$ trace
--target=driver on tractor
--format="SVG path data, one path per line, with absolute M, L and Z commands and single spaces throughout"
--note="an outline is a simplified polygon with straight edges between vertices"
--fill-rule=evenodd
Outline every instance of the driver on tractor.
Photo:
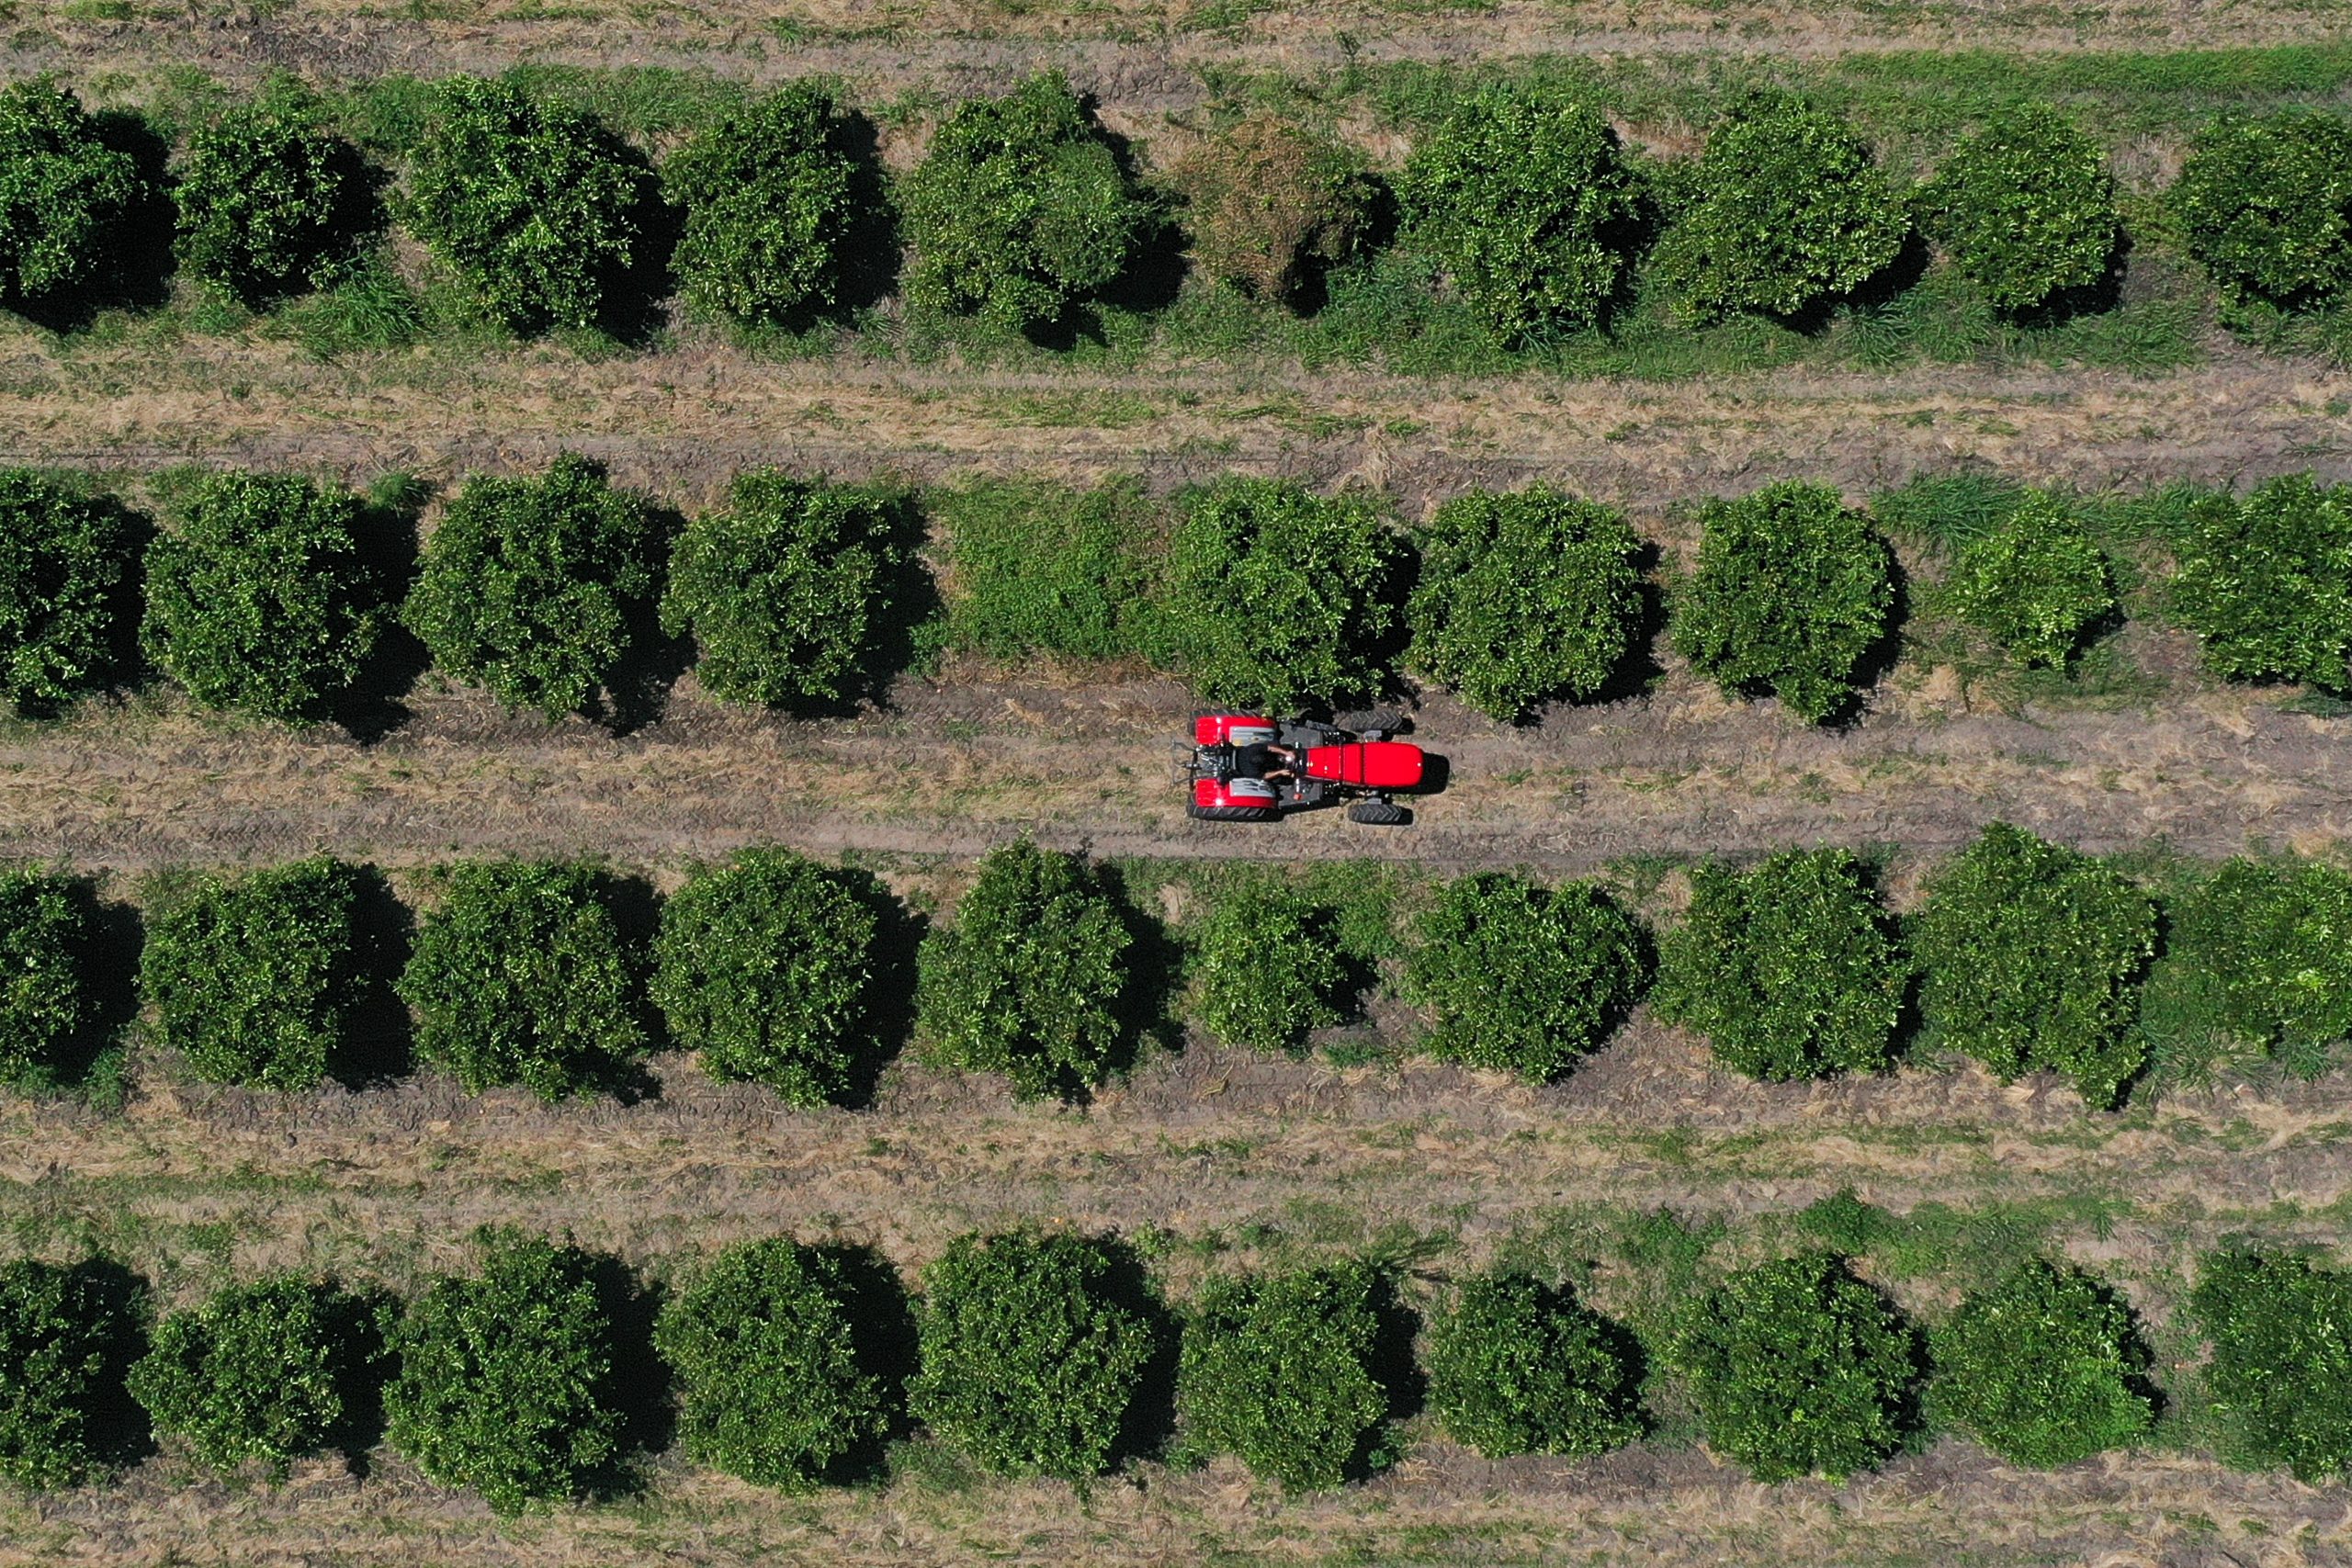
M 1270 783 L 1295 778 L 1296 750 L 1267 742 L 1254 742 L 1239 748 L 1236 754 L 1235 771 L 1239 776 L 1259 778 Z

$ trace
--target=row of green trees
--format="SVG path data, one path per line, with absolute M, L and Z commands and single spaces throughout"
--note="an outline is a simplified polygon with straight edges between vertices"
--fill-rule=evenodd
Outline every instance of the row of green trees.
M 773 1239 L 729 1247 L 662 1298 L 614 1259 L 518 1232 L 484 1234 L 475 1271 L 434 1280 L 411 1299 L 288 1274 L 237 1285 L 152 1323 L 142 1284 L 119 1264 L 17 1261 L 0 1269 L 0 1475 L 37 1490 L 96 1481 L 158 1439 L 204 1467 L 284 1478 L 295 1461 L 335 1450 L 356 1457 L 381 1439 L 438 1483 L 476 1490 L 500 1510 L 631 1490 L 637 1460 L 666 1429 L 691 1460 L 759 1485 L 797 1492 L 878 1472 L 887 1444 L 922 1427 L 992 1474 L 1082 1480 L 1149 1457 L 1193 1463 L 1227 1452 L 1289 1492 L 1331 1488 L 1378 1472 L 1403 1450 L 1402 1422 L 1426 1408 L 1445 1436 L 1488 1455 L 1600 1455 L 1652 1429 L 1644 1390 L 1671 1385 L 1696 1411 L 1709 1449 L 1765 1482 L 1868 1471 L 1938 1428 L 1963 1431 L 2013 1464 L 2055 1467 L 2146 1439 L 2161 1404 L 2135 1313 L 2111 1285 L 2060 1258 L 2028 1258 L 1923 1332 L 1838 1254 L 1814 1251 L 1736 1270 L 1640 1337 L 1558 1282 L 1505 1269 L 1463 1278 L 1416 1313 L 1390 1271 L 1358 1261 L 1213 1278 L 1173 1308 L 1136 1253 L 1114 1240 L 1037 1228 L 957 1237 L 926 1269 L 916 1299 L 871 1252 Z M 2208 1256 L 2188 1306 L 2213 1352 L 2202 1372 L 2226 1460 L 2324 1480 L 2352 1466 L 2352 1364 L 2338 1327 L 2352 1280 L 2296 1252 L 2238 1250 Z
M 138 970 L 154 1035 L 203 1079 L 285 1089 L 396 1071 L 403 1043 L 474 1090 L 519 1084 L 549 1100 L 627 1082 L 661 1043 L 693 1051 L 714 1077 L 763 1083 L 798 1106 L 853 1100 L 908 1027 L 940 1064 L 1004 1077 L 1023 1098 L 1082 1096 L 1128 1062 L 1143 1032 L 1175 1009 L 1219 1042 L 1255 1050 L 1303 1051 L 1315 1031 L 1356 1018 L 1385 959 L 1397 990 L 1426 1020 L 1419 1047 L 1438 1058 L 1551 1082 L 1599 1047 L 1640 1000 L 1705 1037 L 1724 1066 L 1766 1082 L 1887 1070 L 1910 1045 L 1964 1053 L 2006 1080 L 2041 1069 L 2066 1077 L 2093 1107 L 2118 1105 L 2149 1064 L 2143 992 L 2152 991 L 2165 1031 L 2314 1071 L 2352 1029 L 2352 874 L 2319 861 L 2233 859 L 2160 900 L 2110 864 L 2000 823 L 1935 871 L 1916 913 L 1891 916 L 1865 863 L 1841 850 L 1791 850 L 1745 868 L 1710 862 L 1692 867 L 1688 909 L 1660 935 L 1596 881 L 1549 886 L 1503 873 L 1474 873 L 1430 888 L 1404 930 L 1361 931 L 1368 915 L 1264 874 L 1226 878 L 1170 942 L 1120 888 L 1113 869 L 1020 841 L 986 855 L 953 916 L 925 931 L 872 875 L 766 849 L 699 869 L 656 912 L 643 886 L 576 862 L 465 863 L 435 872 L 418 930 L 373 872 L 326 857 L 164 888 L 152 902 Z M 67 1077 L 107 1017 L 98 912 L 86 884 L 55 874 L 0 877 L 0 1066 L 28 1085 Z
M 440 85 L 399 195 L 300 86 L 282 80 L 196 126 L 167 180 L 181 263 L 206 283 L 257 303 L 331 281 L 369 251 L 396 215 L 494 320 L 518 331 L 597 324 L 671 283 L 696 310 L 752 327 L 797 326 L 842 305 L 899 233 L 913 247 L 903 285 L 910 301 L 1019 331 L 1046 329 L 1118 282 L 1182 212 L 1197 265 L 1245 291 L 1297 303 L 1319 273 L 1370 245 L 1392 184 L 1404 242 L 1439 263 L 1453 290 L 1500 335 L 1516 340 L 1594 324 L 1628 294 L 1636 265 L 1654 263 L 1688 314 L 1801 316 L 1888 276 L 1921 231 L 2003 311 L 2043 311 L 2109 282 L 2124 239 L 2116 186 L 2099 142 L 2055 107 L 2020 102 L 1969 131 L 1917 188 L 1903 190 L 1843 119 L 1795 96 L 1756 93 L 1730 104 L 1696 159 L 1661 162 L 1627 152 L 1595 104 L 1561 93 L 1497 85 L 1466 95 L 1422 135 L 1393 183 L 1374 175 L 1358 152 L 1270 116 L 1241 120 L 1185 156 L 1158 192 L 1061 77 L 1046 73 L 1002 97 L 967 100 L 939 123 L 917 168 L 888 182 L 867 148 L 872 131 L 827 85 L 797 83 L 727 110 L 654 164 L 590 116 L 504 81 L 458 77 Z M 2226 294 L 2292 306 L 2329 298 L 2352 279 L 2352 125 L 2323 112 L 2220 120 L 2196 140 L 2165 203 L 2168 220 Z M 0 280 L 19 302 L 92 288 L 152 201 L 155 177 L 67 92 L 45 82 L 16 84 L 0 103 Z
M 1130 488 L 1080 493 L 1015 483 L 934 492 L 927 506 L 903 489 L 814 481 L 763 468 L 738 475 L 724 504 L 684 522 L 568 454 L 538 477 L 471 477 L 446 507 L 418 562 L 403 553 L 416 498 L 395 482 L 367 498 L 294 475 L 216 471 L 177 487 L 161 530 L 67 476 L 0 469 L 0 695 L 34 711 L 125 675 L 141 656 L 205 705 L 297 721 L 345 712 L 400 661 L 388 638 L 412 636 L 447 674 L 551 718 L 588 707 L 643 664 L 661 636 L 691 639 L 702 683 L 723 700 L 822 714 L 879 696 L 896 673 L 946 641 L 1002 657 L 1139 658 L 1185 674 L 1204 700 L 1280 710 L 1367 702 L 1415 672 L 1500 720 L 1610 693 L 1639 654 L 1655 611 L 1648 548 L 1620 511 L 1545 486 L 1455 496 L 1408 534 L 1368 495 L 1319 496 L 1290 482 L 1233 476 L 1185 497 L 1171 527 Z M 1772 694 L 1808 721 L 1850 714 L 1895 630 L 1895 558 L 1871 519 L 1825 484 L 1789 480 L 1702 506 L 1696 556 L 1666 583 L 1672 647 L 1731 694 Z M 2164 541 L 2178 567 L 2164 596 L 2166 613 L 2199 635 L 2216 675 L 2352 690 L 2352 491 L 2303 475 L 2195 502 Z M 1928 598 L 2026 664 L 2062 665 L 2119 615 L 2114 565 L 2076 509 L 2054 494 L 2028 491 L 1951 558 Z M 923 551 L 931 526 L 951 591 L 944 607 Z

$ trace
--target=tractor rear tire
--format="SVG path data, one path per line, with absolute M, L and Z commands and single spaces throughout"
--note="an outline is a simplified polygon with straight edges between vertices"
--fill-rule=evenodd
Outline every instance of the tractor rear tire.
M 1265 822 L 1274 820 L 1279 815 L 1278 809 L 1252 807 L 1206 807 L 1187 803 L 1186 811 L 1189 818 L 1197 820 L 1227 822 Z
M 1343 711 L 1336 716 L 1335 722 L 1338 728 L 1358 735 L 1375 730 L 1385 736 L 1394 736 L 1402 732 L 1407 727 L 1406 716 L 1398 710 L 1392 707 Z
M 1376 826 L 1394 826 L 1408 824 L 1411 818 L 1410 813 L 1404 807 L 1387 800 L 1367 800 L 1349 806 L 1346 814 L 1348 819 L 1358 824 Z

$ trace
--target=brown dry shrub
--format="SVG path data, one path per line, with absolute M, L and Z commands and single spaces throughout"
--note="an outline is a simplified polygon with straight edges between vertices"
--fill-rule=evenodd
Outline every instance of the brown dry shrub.
M 1192 151 L 1177 166 L 1176 179 L 1190 206 L 1193 258 L 1203 270 L 1253 297 L 1293 304 L 1318 269 L 1349 259 L 1363 238 L 1374 193 L 1371 181 L 1351 152 L 1269 114 L 1241 120 Z

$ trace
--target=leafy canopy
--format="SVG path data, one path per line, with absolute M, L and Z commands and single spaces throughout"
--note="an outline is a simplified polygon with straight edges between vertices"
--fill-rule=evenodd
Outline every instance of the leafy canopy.
M 661 167 L 666 195 L 684 214 L 672 264 L 687 303 L 702 313 L 750 327 L 800 326 L 840 302 L 851 239 L 873 220 L 873 194 L 853 146 L 852 128 L 831 89 L 820 84 L 796 81 L 726 113 L 673 152 Z
M 1849 706 L 1860 695 L 1855 682 L 1861 660 L 1887 632 L 1893 600 L 1889 549 L 1832 487 L 1802 481 L 1783 481 L 1735 500 L 1710 500 L 1701 509 L 1702 537 L 1695 570 L 1675 596 L 1672 634 L 1674 648 L 1732 696 L 1769 689 L 1795 715 L 1820 723 Z
M 0 287 L 12 303 L 35 302 L 92 288 L 106 278 L 127 221 L 145 195 L 145 183 L 130 152 L 108 145 L 98 124 L 73 93 L 43 80 L 15 83 L 0 90 Z
M 608 1082 L 646 1053 L 649 1043 L 638 1015 L 638 960 L 624 939 L 598 872 L 580 863 L 545 862 L 467 862 L 447 870 L 442 905 L 426 914 L 397 989 L 418 1016 L 415 1043 L 420 1056 L 452 1072 L 473 1093 L 496 1085 L 520 1084 L 550 1102 Z
M 909 1390 L 913 1414 L 992 1473 L 1037 1474 L 1077 1480 L 1106 1472 L 1118 1458 L 1120 1439 L 1159 1345 L 1155 1317 L 1121 1278 L 1120 1262 L 1106 1244 L 1073 1235 L 1023 1230 L 989 1236 L 959 1235 L 928 1272 L 918 1313 L 921 1367 Z
M 406 603 L 403 615 L 441 668 L 462 681 L 483 686 L 509 707 L 534 709 L 551 720 L 579 710 L 616 672 L 659 585 L 662 529 L 653 510 L 639 496 L 610 487 L 599 464 L 568 452 L 538 479 L 473 476 L 449 508 L 425 548 L 421 574 Z
M 128 513 L 109 499 L 86 494 L 74 484 L 26 468 L 0 468 L 0 699 L 19 707 L 63 702 L 106 681 L 119 666 L 132 573 L 132 527 Z
M 1874 1467 L 1896 1450 L 1907 1429 L 1917 1370 L 1913 1334 L 1876 1290 L 1852 1275 L 1841 1258 L 1812 1253 L 1743 1269 L 1692 1303 L 1672 1337 L 1669 1357 L 1689 1383 L 1712 1450 L 1767 1483 L 1816 1472 L 1835 1480 Z
M 202 281 L 252 306 L 338 281 L 381 231 L 382 216 L 368 171 L 352 143 L 324 129 L 317 104 L 300 87 L 275 81 L 254 101 L 233 106 L 192 130 L 172 193 L 178 210 L 178 254 L 182 265 Z
M 1750 310 L 1787 317 L 1853 291 L 1895 261 L 1911 228 L 1903 202 L 1873 164 L 1869 148 L 1835 115 L 1787 95 L 1758 93 L 1735 103 L 1711 136 L 1691 175 L 1691 203 L 1667 237 L 1661 259 L 1688 309 L 1703 319 Z
M 1352 258 L 1364 236 L 1376 190 L 1353 152 L 1272 113 L 1250 116 L 1193 149 L 1174 170 L 1175 182 L 1186 198 L 1193 257 L 1202 271 L 1256 299 L 1303 307 L 1322 270 Z
M 2290 306 L 2326 299 L 2352 279 L 2352 122 L 2321 110 L 2289 109 L 2263 118 L 2226 115 L 2196 138 L 2168 196 L 2192 255 L 2205 265 L 2224 293 Z
M 898 613 L 911 607 L 908 576 L 914 564 L 907 541 L 917 526 L 907 497 L 869 489 L 811 483 L 771 468 L 740 472 L 731 482 L 729 509 L 703 514 L 687 526 L 673 546 L 661 623 L 671 635 L 694 635 L 703 684 L 725 700 L 775 706 L 837 705 L 878 691 L 895 671 L 887 667 Z
M 2213 1026 L 2239 1043 L 2274 1054 L 2300 1070 L 2317 1070 L 2329 1048 L 2352 1034 L 2352 874 L 2322 862 L 2236 859 L 2225 863 L 2208 880 L 2169 906 L 2165 967 L 2192 976 L 2206 998 L 2201 1010 Z
M 1551 94 L 1496 85 L 1467 96 L 1412 152 L 1398 184 L 1410 241 L 1439 259 L 1459 296 L 1499 334 L 1515 340 L 1590 323 L 1601 314 L 1626 277 L 1640 223 L 1639 186 L 1622 158 L 1617 138 L 1600 114 L 1587 104 Z
M 1050 72 L 1033 77 L 1006 97 L 967 99 L 939 127 L 922 163 L 902 186 L 903 218 L 916 252 L 904 285 L 908 301 L 1016 331 L 1050 326 L 1077 300 L 1109 285 L 1119 276 L 1148 212 L 1111 145 L 1063 76 Z
M 1163 656 L 1183 672 L 1204 700 L 1284 711 L 1310 704 L 1339 705 L 1376 695 L 1393 663 L 1402 547 L 1373 504 L 1354 498 L 1321 498 L 1291 482 L 1228 476 L 1197 498 L 1172 538 L 1159 629 Z
M 1165 543 L 1165 514 L 1134 479 L 1118 479 L 1084 490 L 1034 479 L 978 479 L 930 495 L 926 506 L 944 531 L 950 592 L 946 637 L 954 645 L 1007 660 L 1042 651 L 1093 660 L 1118 658 L 1137 651 L 1143 609 L 1154 581 L 1152 551 Z
M 2151 1359 L 2137 1337 L 2131 1311 L 2104 1283 L 2076 1269 L 2035 1257 L 2017 1266 L 1988 1290 L 1972 1293 L 1930 1337 L 1938 1404 L 2000 1457 L 2022 1465 L 2052 1468 L 2136 1441 L 2150 1429 L 2154 1412 L 2143 1375 Z
M 360 873 L 353 865 L 324 856 L 229 878 L 207 876 L 151 918 L 141 961 L 141 992 L 157 1009 L 161 1043 L 182 1053 L 198 1076 L 207 1080 L 299 1091 L 317 1085 L 344 1048 L 364 983 L 355 923 L 361 889 Z
M 1026 840 L 999 847 L 983 858 L 951 926 L 934 926 L 921 951 L 920 1021 L 941 1060 L 967 1070 L 1003 1073 L 1023 1099 L 1073 1095 L 1102 1080 L 1125 1032 L 1122 1005 L 1129 984 L 1126 961 L 1133 939 L 1114 896 L 1081 857 L 1039 849 Z
M 2335 693 L 2352 692 L 2352 485 L 2321 485 L 2309 473 L 2273 478 L 2242 499 L 2216 495 L 2195 503 L 2185 536 L 2175 547 L 2179 570 L 2171 586 L 2172 611 L 2201 640 L 2205 665 L 2215 674 L 2230 679 L 2301 681 Z
M 1498 720 L 1519 722 L 1547 699 L 1584 700 L 1600 691 L 1631 649 L 1641 615 L 1641 543 L 1622 513 L 1537 484 L 1515 492 L 1472 491 L 1442 504 L 1418 537 L 1421 569 L 1406 614 L 1413 636 L 1407 658 L 1414 667 L 1459 692 L 1468 705 Z
M 349 1440 L 358 1409 L 371 1397 L 384 1329 L 372 1304 L 325 1282 L 277 1275 L 220 1291 L 197 1308 L 171 1314 L 157 1326 L 150 1351 L 131 1371 L 128 1384 L 159 1432 L 179 1436 L 200 1462 L 223 1472 L 257 1461 L 274 1480 L 285 1480 L 292 1461 Z
M 594 1259 L 577 1248 L 509 1232 L 486 1238 L 478 1274 L 440 1278 L 413 1301 L 390 1338 L 400 1369 L 383 1395 L 390 1444 L 436 1483 L 477 1490 L 499 1513 L 517 1513 L 530 1501 L 579 1495 L 609 1472 L 621 1457 L 627 1420 L 615 1386 L 615 1328 L 595 1282 Z
M 1178 1399 L 1191 1442 L 1205 1450 L 1233 1452 L 1256 1474 L 1294 1491 L 1324 1490 L 1388 1463 L 1394 1457 L 1387 1420 L 1392 1400 L 1381 1375 L 1382 1306 L 1385 1285 L 1368 1265 L 1351 1263 L 1330 1268 L 1218 1280 L 1204 1290 L 1184 1323 Z
M 121 1459 L 129 1408 L 124 1379 L 140 1351 L 143 1290 L 121 1269 L 96 1258 L 68 1266 L 21 1258 L 0 1266 L 0 1476 L 30 1490 L 51 1490 L 78 1483 Z
M 19 1086 L 39 1086 L 52 1080 L 62 1068 L 82 1055 L 98 1021 L 94 948 L 96 933 L 86 886 L 67 875 L 34 871 L 0 873 L 0 1079 Z
M 1314 1030 L 1340 1022 L 1349 989 L 1349 965 L 1337 948 L 1330 910 L 1268 878 L 1250 877 L 1218 894 L 1200 925 L 1190 966 L 1196 987 L 1193 1010 L 1202 1026 L 1221 1043 L 1261 1050 L 1301 1051 Z
M 2213 1344 L 2204 1380 L 2222 1432 L 2221 1453 L 2231 1463 L 2250 1469 L 2285 1464 L 2303 1482 L 2318 1483 L 2352 1472 L 2352 1274 L 2314 1267 L 2310 1258 L 2291 1253 L 2232 1250 L 2207 1257 L 2190 1297 L 2190 1310 Z
M 1600 1044 L 1647 985 L 1648 968 L 1641 931 L 1634 919 L 1594 882 L 1570 882 L 1555 890 L 1501 873 L 1476 873 L 1450 883 L 1419 921 L 1419 942 L 1408 957 L 1405 976 L 1406 995 L 1434 1015 L 1423 1046 L 1440 1058 L 1515 1072 L 1529 1082 L 1551 1082 Z
M 2118 604 L 2107 554 L 2062 500 L 2045 491 L 2032 491 L 1999 525 L 1965 546 L 1956 558 L 1947 590 L 1955 612 L 2026 665 L 2063 665 L 2100 622 L 2114 613 Z
M 180 504 L 177 530 L 158 533 L 146 551 L 146 609 L 141 641 L 149 659 L 206 706 L 243 709 L 272 719 L 317 718 L 357 681 L 376 646 L 383 615 L 384 586 L 361 552 L 358 532 L 361 502 L 350 492 L 321 488 L 301 476 L 231 470 L 205 476 Z
M 2020 313 L 2049 304 L 2065 291 L 2098 285 L 2109 273 L 2120 231 L 2114 183 L 2100 145 L 2064 113 L 2046 104 L 2027 104 L 2007 109 L 1960 142 L 1933 178 L 1917 195 L 1924 227 L 1942 244 L 1958 272 L 1977 285 L 1998 310 Z
M 824 1480 L 840 1461 L 879 1442 L 890 1427 L 896 1392 L 860 1352 L 859 1299 L 837 1255 L 780 1238 L 729 1247 L 663 1309 L 656 1328 L 656 1345 L 675 1382 L 684 1447 L 694 1459 L 753 1483 L 797 1492 Z
M 1564 1290 L 1555 1290 L 1527 1275 L 1499 1271 L 1476 1275 L 1464 1281 L 1449 1308 L 1430 1320 L 1424 1351 L 1430 1401 L 1448 1436 L 1493 1459 L 1534 1452 L 1582 1459 L 1617 1447 L 1640 1435 L 1639 1370 L 1623 1332 Z
M 486 313 L 514 333 L 534 333 L 554 326 L 593 328 L 608 315 L 619 281 L 635 260 L 644 238 L 640 214 L 650 182 L 639 159 L 589 116 L 560 103 L 537 101 L 509 81 L 458 76 L 438 85 L 432 119 L 411 164 L 411 188 L 402 219 L 431 253 L 469 289 Z
M 2003 823 L 1995 823 L 1934 876 L 1912 943 L 1922 971 L 1921 1008 L 1934 1034 L 1975 1058 L 2006 1081 L 2025 1070 L 2048 1069 L 2070 1077 L 2086 1102 L 2099 1108 L 2114 1107 L 2143 1061 L 2145 1045 L 2132 1027 L 2138 1010 L 2137 983 L 2154 950 L 2156 924 L 2154 902 L 2116 872 L 2090 857 Z
M 1909 967 L 1892 937 L 1892 924 L 1861 864 L 1846 851 L 1782 851 L 1744 874 L 1715 862 L 1691 868 L 1691 902 L 1682 923 L 1662 940 L 1655 1005 L 1659 1016 L 1706 1034 L 1718 1060 L 1752 1077 L 1773 1081 L 1881 1071 L 1888 1066 L 1908 986 Z
M 852 878 L 786 850 L 755 849 L 741 852 L 722 866 L 698 868 L 663 907 L 650 990 L 677 1046 L 700 1052 L 702 1066 L 713 1077 L 763 1082 L 791 1104 L 815 1108 L 845 1094 L 871 1026 L 876 915 Z

